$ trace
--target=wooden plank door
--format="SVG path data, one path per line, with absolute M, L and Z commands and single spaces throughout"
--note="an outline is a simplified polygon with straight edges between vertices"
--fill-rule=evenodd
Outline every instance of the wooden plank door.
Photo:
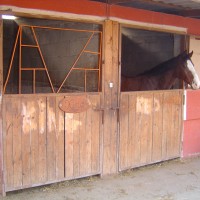
M 100 174 L 101 171 L 100 166 L 101 157 L 100 155 L 101 135 L 102 115 L 101 111 L 97 111 L 100 107 L 100 94 L 88 94 L 87 97 L 90 103 L 90 107 L 87 111 L 78 113 L 65 113 L 65 176 L 67 179 L 71 179 L 93 175 Z
M 125 92 L 121 94 L 120 109 L 120 125 L 119 148 L 119 171 L 158 162 L 174 158 L 179 157 L 181 152 L 182 117 L 182 102 L 183 94 L 182 90 L 171 90 L 169 91 L 147 92 Z
M 100 165 L 101 158 L 100 153 L 102 113 L 96 110 L 100 107 L 100 95 L 98 94 L 88 94 L 87 99 L 89 102 L 89 107 L 86 111 L 78 113 L 65 113 L 59 108 L 59 104 L 62 99 L 66 98 L 70 95 L 29 95 L 5 95 L 3 101 L 3 134 L 4 162 L 5 184 L 5 191 L 11 191 L 60 181 L 99 174 L 101 170 Z
M 49 178 L 47 174 L 49 169 L 47 163 L 48 148 L 47 139 L 46 116 L 46 112 L 47 106 L 46 102 L 46 97 L 33 96 L 22 96 L 14 95 L 12 96 L 4 96 L 3 101 L 3 131 L 4 163 L 5 185 L 5 191 L 10 191 L 23 188 L 30 187 L 34 185 L 40 185 L 43 183 L 48 182 Z

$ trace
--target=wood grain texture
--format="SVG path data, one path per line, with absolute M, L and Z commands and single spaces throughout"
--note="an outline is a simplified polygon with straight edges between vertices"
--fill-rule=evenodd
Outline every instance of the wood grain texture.
M 3 111 L 4 119 L 3 128 L 4 132 L 3 136 L 4 156 L 5 161 L 4 163 L 6 191 L 10 191 L 24 188 L 56 182 L 67 179 L 71 179 L 93 175 L 100 174 L 100 144 L 101 146 L 100 137 L 102 113 L 93 109 L 100 106 L 100 94 L 88 94 L 87 99 L 91 102 L 91 106 L 88 110 L 81 113 L 64 113 L 58 106 L 61 99 L 65 97 L 64 95 L 47 95 L 43 96 L 35 95 L 25 95 L 7 96 L 4 98 Z
M 105 34 L 104 43 L 104 56 L 105 62 L 103 70 L 104 74 L 103 88 L 103 92 L 104 98 L 103 107 L 105 108 L 104 115 L 103 138 L 103 174 L 107 174 L 116 173 L 118 170 L 118 161 L 117 157 L 118 157 L 117 145 L 118 145 L 117 141 L 118 135 L 117 116 L 117 112 L 116 107 L 118 107 L 118 63 L 119 55 L 118 51 L 119 47 L 118 48 L 119 38 L 119 24 L 110 20 L 106 20 L 104 24 L 104 36 Z M 110 83 L 113 83 L 113 87 L 111 89 L 109 86 Z
M 145 165 L 162 161 L 178 157 L 180 157 L 181 140 L 182 128 L 182 104 L 183 92 L 178 90 L 176 91 L 143 92 L 127 92 L 121 94 L 120 113 L 120 135 L 119 142 L 120 146 L 119 151 L 119 169 L 123 170 Z

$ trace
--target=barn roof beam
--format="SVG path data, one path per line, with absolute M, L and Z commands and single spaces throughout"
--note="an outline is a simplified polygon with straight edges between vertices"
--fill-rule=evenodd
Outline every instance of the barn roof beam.
M 189 10 L 179 11 L 179 13 L 181 16 L 188 17 L 200 18 L 200 9 L 192 9 L 194 10 Z
M 200 18 L 199 11 L 200 13 L 200 3 L 192 1 L 192 0 L 146 0 L 90 0 L 92 1 L 96 1 L 106 3 L 112 5 L 118 5 L 131 7 L 140 8 L 147 10 L 149 10 L 166 13 L 170 14 L 174 14 L 187 17 Z
M 181 9 L 185 8 L 185 6 L 179 5 L 175 5 L 173 2 L 169 3 L 163 1 L 147 0 L 92 0 L 95 1 L 99 1 L 110 4 L 121 4 L 135 2 L 144 3 L 148 5 L 148 4 L 150 5 L 161 6 L 165 8 L 176 8 L 180 7 Z

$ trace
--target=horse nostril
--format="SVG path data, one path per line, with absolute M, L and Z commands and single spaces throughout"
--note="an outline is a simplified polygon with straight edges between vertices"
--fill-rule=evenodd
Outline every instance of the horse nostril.
M 192 81 L 192 88 L 195 89 L 199 89 L 200 87 L 200 83 L 195 81 Z

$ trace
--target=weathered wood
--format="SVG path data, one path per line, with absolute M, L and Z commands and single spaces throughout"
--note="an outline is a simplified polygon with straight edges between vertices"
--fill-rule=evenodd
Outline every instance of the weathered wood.
M 91 95 L 87 94 L 91 106 L 87 112 L 73 114 L 71 113 L 64 113 L 59 109 L 58 104 L 60 100 L 64 96 L 56 95 L 46 95 L 46 97 L 23 95 L 15 96 L 8 96 L 4 97 L 3 114 L 5 118 L 3 126 L 4 130 L 4 156 L 5 160 L 4 167 L 6 170 L 6 191 L 8 191 L 57 181 L 65 179 L 72 179 L 100 173 L 101 159 L 100 153 L 101 145 L 101 138 L 100 133 L 101 129 L 102 117 L 101 111 L 94 110 L 99 108 L 101 103 L 99 94 Z M 119 169 L 122 170 L 163 160 L 171 159 L 180 155 L 181 131 L 182 95 L 182 91 L 156 92 L 122 93 L 120 107 L 120 126 L 119 149 Z M 113 162 L 116 158 L 116 154 L 117 148 L 112 140 L 116 139 L 116 131 L 113 135 L 104 136 L 104 151 L 106 147 L 107 158 L 112 158 L 111 163 L 105 163 L 111 173 L 117 163 Z M 115 117 L 111 117 L 112 120 L 117 120 L 116 112 L 107 110 Z M 114 130 L 112 121 L 108 130 Z M 107 115 L 107 119 L 109 119 L 110 115 Z M 109 148 L 111 152 L 107 152 Z M 102 160 L 108 162 L 110 160 Z
M 37 95 L 35 96 L 25 95 L 9 96 L 4 98 L 4 106 L 3 112 L 5 117 L 4 124 L 4 150 L 5 163 L 4 167 L 7 171 L 6 182 L 6 191 L 10 191 L 14 190 L 57 181 L 67 179 L 71 179 L 100 173 L 100 127 L 101 119 L 100 112 L 94 109 L 100 107 L 100 98 L 99 93 L 95 95 L 90 95 L 91 104 L 93 105 L 87 112 L 72 114 L 64 114 L 64 112 L 59 109 L 58 105 L 63 96 L 57 95 L 48 95 L 41 97 Z
M 98 174 L 100 169 L 100 120 L 101 120 L 100 116 L 100 112 L 94 109 L 100 107 L 100 97 L 97 93 L 97 95 L 88 95 L 87 98 L 90 102 L 91 106 L 87 111 L 79 113 L 71 114 L 73 113 L 65 113 L 65 174 L 66 178 L 70 179 L 78 177 L 81 177 L 94 174 Z
M 12 99 L 12 110 L 13 116 L 12 120 L 13 126 L 13 156 L 14 174 L 14 187 L 21 187 L 23 183 L 23 174 L 22 151 L 22 133 L 21 131 L 22 127 L 21 106 L 21 99 Z
M 46 113 L 47 107 L 46 103 L 46 99 L 45 97 L 41 97 L 37 99 L 38 109 L 38 135 L 39 133 L 38 140 L 38 175 L 39 177 L 38 182 L 41 183 L 45 183 L 47 180 L 47 147 L 46 149 L 47 143 L 47 139 L 46 141 L 47 136 L 46 123 L 47 118 Z
M 152 139 L 151 141 L 152 130 L 151 125 L 152 127 L 152 99 L 153 101 L 152 94 L 150 93 L 147 93 L 143 94 L 139 94 L 137 95 L 136 110 L 136 130 L 139 131 L 140 135 L 140 163 L 143 164 L 150 162 L 151 158 L 151 148 L 150 150 Z
M 47 171 L 48 181 L 56 180 L 56 129 L 57 131 L 56 124 L 56 97 L 47 97 Z
M 80 116 L 79 129 L 80 133 L 79 131 L 79 141 L 80 147 L 79 152 L 80 150 L 80 154 L 79 167 L 80 165 L 79 172 L 79 176 L 83 175 L 84 174 L 85 174 L 87 169 L 86 168 L 87 162 L 86 164 L 87 160 L 86 158 L 88 153 L 89 155 L 90 153 L 91 152 L 87 152 L 87 136 L 86 129 L 87 113 L 85 112 L 81 112 L 79 116 Z
M 120 155 L 119 159 L 120 163 L 120 168 L 125 168 L 129 166 L 127 161 L 129 158 L 128 153 L 130 149 L 128 149 L 129 129 L 129 111 L 128 113 L 129 107 L 128 109 L 129 103 L 129 95 L 127 94 L 122 95 L 122 97 L 120 103 L 120 131 L 120 136 L 119 138 L 120 142 L 119 149 Z
M 3 107 L 3 114 L 5 122 L 3 128 L 3 134 L 4 152 L 4 169 L 6 177 L 5 176 L 6 185 L 6 189 L 9 189 L 14 187 L 14 176 L 13 153 L 12 148 L 13 150 L 13 123 L 12 108 L 13 108 L 11 99 L 10 98 L 6 98 L 5 100 L 4 98 L 5 103 Z
M 109 20 L 106 20 L 104 26 L 104 31 L 105 39 L 104 37 L 105 57 L 104 55 L 105 62 L 103 71 L 104 71 L 103 91 L 104 97 L 103 107 L 107 109 L 104 112 L 104 127 L 103 134 L 104 132 L 103 139 L 103 174 L 108 174 L 117 172 L 117 143 L 117 112 L 115 108 L 118 104 L 118 83 L 117 85 L 118 79 L 118 38 L 119 26 L 117 22 L 113 22 Z
M 180 154 L 180 145 L 176 145 L 180 143 L 181 124 L 180 115 L 181 117 L 181 110 L 180 106 L 182 101 L 181 102 L 182 97 L 181 97 L 180 93 L 170 93 L 166 95 L 165 100 L 167 100 L 166 105 L 166 110 L 167 108 L 170 115 L 168 116 L 166 116 L 165 121 L 166 123 L 168 122 L 168 126 L 167 131 L 168 129 L 168 135 L 166 144 L 167 158 L 174 158 L 179 156 Z M 169 99 L 175 103 L 169 104 L 169 103 Z M 167 124 L 165 124 L 165 128 L 167 125 Z M 175 120 L 176 118 L 176 122 Z
M 38 102 L 37 98 L 30 98 L 32 99 L 31 101 L 29 97 L 27 100 L 30 101 L 29 106 L 26 108 L 31 110 L 30 117 L 31 122 L 30 125 L 30 140 L 31 149 L 30 150 L 31 154 L 30 167 L 31 185 L 36 184 L 38 183 L 39 177 L 38 170 L 39 172 L 39 123 L 38 125 L 39 109 Z
M 81 114 L 77 113 L 75 115 L 74 113 L 73 122 L 73 140 L 74 138 L 73 143 L 73 177 L 79 177 L 80 171 L 80 115 Z
M 174 106 L 176 106 L 175 113 L 175 114 L 174 118 L 177 119 L 177 123 L 175 123 L 174 128 L 174 134 L 175 132 L 174 139 L 174 148 L 175 146 L 174 155 L 176 155 L 178 157 L 180 156 L 181 152 L 182 145 L 180 145 L 182 142 L 182 134 L 183 122 L 182 118 L 183 120 L 182 113 L 182 107 L 179 105 L 183 105 L 183 93 L 181 92 L 179 92 L 178 96 L 179 100 L 179 104 Z
M 119 104 L 118 100 L 119 88 L 119 23 L 114 21 L 113 20 L 112 36 L 113 40 L 112 41 L 112 75 L 110 78 L 111 82 L 113 82 L 113 88 L 109 88 L 110 91 L 111 89 L 111 107 L 112 119 L 111 124 L 112 122 L 111 137 L 111 143 L 112 147 L 111 149 L 113 162 L 112 163 L 112 169 L 111 173 L 116 171 L 115 170 L 119 171 L 118 170 L 118 149 L 117 151 L 118 147 L 119 149 L 117 141 L 118 139 L 118 110 Z
M 58 108 L 59 103 L 62 98 L 63 100 L 63 97 L 56 97 L 56 103 L 55 107 L 56 111 L 55 110 L 56 118 L 56 138 L 55 137 L 56 145 L 56 150 L 55 148 L 56 154 L 56 179 L 59 180 L 63 179 L 65 176 L 64 171 L 65 171 L 64 167 L 65 169 L 64 163 L 65 165 L 65 143 L 64 138 L 65 140 L 64 134 L 65 124 L 64 126 L 65 121 L 64 116 L 64 112 Z
M 74 114 L 72 113 L 65 113 L 65 177 L 68 178 L 73 178 L 74 171 L 73 162 L 74 158 L 73 154 L 74 150 L 74 135 L 73 128 L 74 118 Z
M 95 111 L 93 108 L 90 108 L 91 116 L 91 172 L 92 174 L 99 173 L 100 173 L 100 159 L 101 161 L 100 153 L 100 149 L 102 144 L 100 135 L 101 133 L 101 126 L 102 112 Z M 98 95 L 89 95 L 88 97 L 91 103 L 94 107 L 99 108 L 100 106 L 100 96 Z
M 59 180 L 64 178 L 64 158 L 65 160 L 64 151 L 64 112 L 59 109 L 58 105 L 62 97 L 57 96 L 59 97 L 54 96 L 56 97 L 47 97 L 47 167 L 48 181 L 55 180 Z
M 137 140 L 136 130 L 136 103 L 137 95 L 138 94 L 134 93 L 130 95 L 129 96 L 129 102 L 131 102 L 131 104 L 129 106 L 129 122 L 128 128 L 129 126 L 128 139 L 128 146 L 127 144 L 128 152 L 128 167 L 131 168 L 131 166 L 136 165 L 137 165 L 138 160 L 140 159 L 140 155 L 139 154 L 136 150 L 138 148 L 136 148 L 138 144 L 140 145 Z
M 163 121 L 163 111 L 162 113 L 163 107 L 163 94 L 161 91 L 160 93 L 156 93 L 154 94 L 153 111 L 153 136 L 152 153 L 152 162 L 157 162 L 162 160 L 162 139 Z
M 84 174 L 90 174 L 92 171 L 91 167 L 92 159 L 92 142 L 93 144 L 92 137 L 91 127 L 92 125 L 92 109 L 88 109 L 90 110 L 87 110 L 86 115 L 85 128 L 86 126 L 85 131 L 86 135 L 85 136 L 85 153 L 86 151 L 85 158 L 85 170 Z M 97 132 L 98 133 L 99 133 L 98 129 Z M 94 134 L 96 134 L 95 132 Z
M 119 145 L 120 143 L 119 154 L 120 160 L 119 165 L 119 169 L 122 170 L 129 169 L 135 167 L 166 160 L 178 157 L 180 156 L 181 138 L 182 122 L 182 91 L 176 90 L 178 91 L 169 91 L 147 92 L 137 92 L 121 93 L 120 116 L 120 136 Z
M 104 98 L 104 103 L 103 108 L 107 108 L 111 107 L 111 91 L 108 84 L 112 79 L 112 21 L 106 20 L 104 26 L 104 33 L 105 39 L 104 37 L 104 42 L 105 50 L 104 48 L 105 55 L 104 60 L 105 58 L 105 63 L 103 67 L 106 68 L 102 71 L 104 71 L 104 82 L 105 86 L 103 86 Z M 111 172 L 111 162 L 113 162 L 113 158 L 111 158 L 111 146 L 110 142 L 111 128 L 110 124 L 111 122 L 111 115 L 110 111 L 105 110 L 107 111 L 104 111 L 104 120 L 103 139 L 103 173 L 108 174 L 106 173 L 110 174 Z
M 100 96 L 97 92 L 96 94 L 88 94 L 87 98 L 90 104 L 90 109 L 81 113 L 64 113 L 59 107 L 59 102 L 66 95 L 53 95 L 49 94 L 45 95 L 6 95 L 4 98 L 3 110 L 4 120 L 3 126 L 4 130 L 4 156 L 5 160 L 4 167 L 6 171 L 5 191 L 9 191 L 56 182 L 61 180 L 70 179 L 92 175 L 100 174 L 100 136 L 102 117 L 102 113 L 96 110 L 100 107 Z M 73 94 L 71 96 L 77 96 Z
M 23 180 L 22 185 L 27 186 L 31 186 L 31 151 L 32 133 L 32 129 L 34 129 L 35 124 L 32 124 L 32 115 L 35 111 L 34 105 L 34 101 L 27 98 L 23 98 L 21 99 L 22 113 L 22 134 L 21 138 L 22 142 L 22 152 L 21 150 L 22 156 L 22 182 Z M 17 147 L 13 148 L 16 149 L 17 149 Z

